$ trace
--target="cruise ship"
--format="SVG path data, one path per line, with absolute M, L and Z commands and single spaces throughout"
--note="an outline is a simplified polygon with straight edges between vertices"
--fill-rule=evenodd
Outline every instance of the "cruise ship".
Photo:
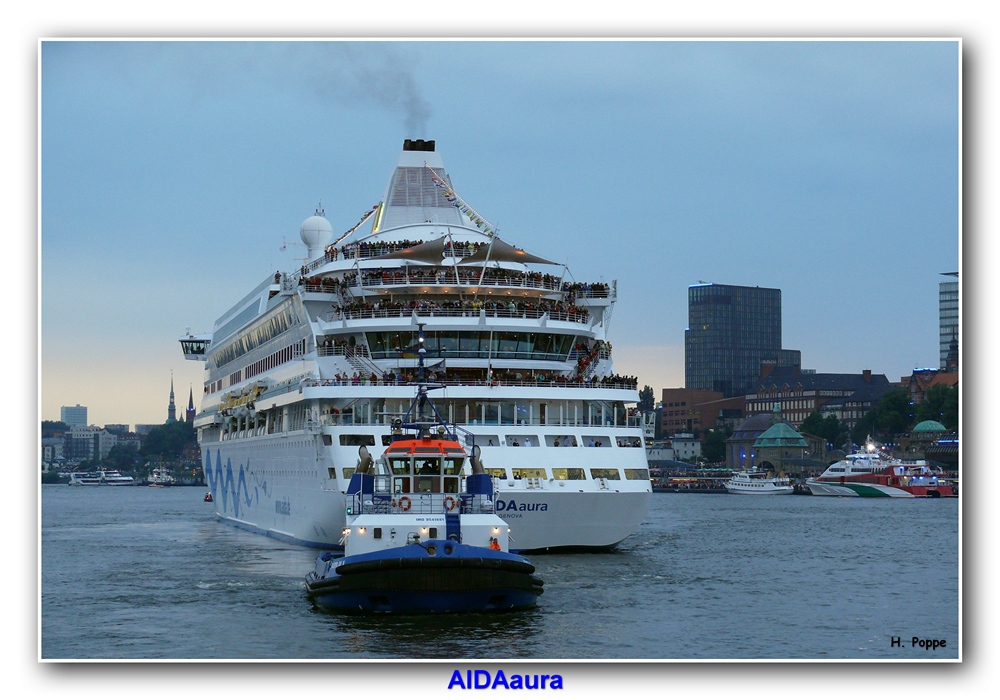
M 511 550 L 610 549 L 637 530 L 648 511 L 651 489 L 635 378 L 616 375 L 607 335 L 618 284 L 575 280 L 566 266 L 516 246 L 457 193 L 433 141 L 405 140 L 382 200 L 339 236 L 320 207 L 299 228 L 308 259 L 298 271 L 271 275 L 217 319 L 211 333 L 180 338 L 185 358 L 205 363 L 204 396 L 195 420 L 206 480 L 220 519 L 287 541 L 313 547 L 340 549 L 345 520 L 345 495 L 362 446 L 377 456 L 390 444 L 393 420 L 402 418 L 415 397 L 418 347 L 434 388 L 429 394 L 442 419 L 456 426 L 470 449 L 476 445 L 497 489 L 496 512 L 510 525 Z

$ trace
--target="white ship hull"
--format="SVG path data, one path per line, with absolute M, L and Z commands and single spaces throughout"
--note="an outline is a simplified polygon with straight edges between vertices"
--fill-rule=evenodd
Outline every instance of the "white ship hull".
M 280 437 L 257 437 L 202 446 L 205 475 L 219 518 L 235 525 L 299 545 L 339 550 L 345 521 L 344 496 L 350 478 L 324 478 L 331 464 L 352 464 L 358 454 L 351 448 L 318 447 L 322 436 L 303 432 Z M 552 478 L 495 479 L 498 493 L 496 512 L 511 528 L 511 551 L 524 551 L 557 548 L 603 549 L 612 547 L 636 531 L 648 511 L 651 492 L 648 480 L 560 480 Z M 574 448 L 522 447 L 518 451 L 531 459 L 524 464 L 543 464 L 558 470 L 562 464 L 576 465 L 593 459 L 607 465 L 606 449 L 579 447 Z M 483 462 L 492 467 L 504 460 L 515 466 L 507 470 L 509 474 L 523 462 L 513 459 L 516 447 L 482 447 Z M 645 470 L 644 450 L 638 448 L 609 448 L 633 454 L 619 455 L 624 464 L 635 464 L 637 470 Z M 356 425 L 345 432 L 356 435 L 363 429 Z M 383 427 L 375 434 L 380 438 L 389 432 Z M 346 431 L 327 431 L 333 438 Z M 516 429 L 523 434 L 524 425 Z

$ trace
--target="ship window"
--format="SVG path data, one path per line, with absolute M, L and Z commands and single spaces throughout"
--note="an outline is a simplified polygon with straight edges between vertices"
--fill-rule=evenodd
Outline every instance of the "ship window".
M 592 468 L 590 472 L 593 479 L 602 478 L 609 480 L 620 480 L 620 472 L 616 469 Z
M 356 470 L 353 466 L 349 468 L 344 468 L 343 473 L 344 479 L 349 480 L 352 476 Z
M 376 539 L 381 539 L 382 537 L 382 528 L 378 527 L 374 527 L 376 528 L 373 528 L 373 538 Z
M 446 458 L 444 461 L 444 474 L 449 475 L 457 475 L 461 474 L 463 459 L 459 458 Z
M 498 435 L 475 435 L 475 444 L 482 446 L 499 446 L 501 443 Z
M 332 436 L 327 434 L 322 435 L 324 447 L 325 446 L 332 446 Z
M 392 458 L 388 460 L 390 468 L 393 474 L 400 475 L 409 474 L 410 459 L 406 458 Z
M 612 446 L 610 438 L 607 436 L 591 435 L 583 435 L 582 437 L 584 446 L 595 447 L 610 447 Z
M 564 447 L 577 446 L 577 440 L 575 436 L 569 435 L 546 435 L 545 437 L 546 445 L 552 447 Z
M 375 436 L 368 434 L 343 434 L 339 436 L 339 441 L 341 446 L 361 446 L 359 445 L 371 446 L 375 446 Z M 325 438 L 329 436 L 324 436 Z
M 414 478 L 415 488 L 415 492 L 422 493 L 432 493 L 440 491 L 440 477 L 426 476 L 418 476 Z
M 503 479 L 506 478 L 506 468 L 485 468 L 485 472 L 491 476 Z
M 392 437 L 389 433 L 385 435 L 382 435 L 381 439 L 383 447 L 389 446 L 392 441 Z
M 423 475 L 439 475 L 441 470 L 441 460 L 434 458 L 419 458 L 414 460 L 414 472 Z
M 516 468 L 512 470 L 515 479 L 522 478 L 547 478 L 547 476 L 544 468 Z
M 625 476 L 627 480 L 642 480 L 644 481 L 649 480 L 649 469 L 631 469 L 625 468 Z
M 438 529 L 435 527 L 430 527 L 428 531 L 429 540 L 430 539 L 436 539 L 438 535 Z
M 557 480 L 585 480 L 585 475 L 584 470 L 580 468 L 553 468 L 552 471 L 553 478 Z
M 539 441 L 536 435 L 506 435 L 506 442 L 507 446 L 522 446 L 535 447 L 539 446 Z

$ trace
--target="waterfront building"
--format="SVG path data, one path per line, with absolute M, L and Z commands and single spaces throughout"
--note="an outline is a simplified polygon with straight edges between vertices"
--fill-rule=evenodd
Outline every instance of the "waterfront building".
M 79 462 L 96 459 L 105 459 L 117 440 L 116 436 L 97 426 L 75 426 L 70 432 L 65 447 L 66 459 L 71 462 Z
M 124 434 L 129 433 L 129 424 L 105 424 L 104 429 L 110 433 L 120 436 Z
M 695 462 L 701 455 L 701 440 L 696 438 L 692 433 L 680 433 L 670 437 L 670 441 L 674 454 L 673 459 L 685 462 Z
M 705 430 L 733 427 L 744 417 L 745 401 L 743 397 L 724 398 L 721 392 L 683 388 L 670 388 L 662 390 L 661 434 L 691 433 L 703 436 Z
M 801 366 L 801 351 L 782 349 L 781 293 L 779 289 L 702 283 L 689 287 L 689 312 L 688 327 L 685 331 L 685 388 L 719 392 L 725 397 L 743 396 L 753 391 L 761 375 L 761 366 Z
M 826 446 L 822 438 L 798 432 L 784 417 L 779 406 L 774 406 L 772 412 L 750 416 L 738 425 L 731 436 L 726 441 L 726 469 L 736 471 L 758 468 L 777 473 L 796 474 L 820 472 L 825 468 Z
M 943 273 L 941 274 L 950 277 L 955 279 L 939 283 L 939 337 L 940 351 L 939 368 L 943 369 L 948 372 L 957 372 L 959 364 L 959 289 L 958 272 Z
M 846 424 L 850 430 L 892 387 L 885 374 L 875 375 L 869 369 L 857 374 L 835 373 L 805 373 L 791 367 L 776 367 L 766 372 L 766 376 L 758 380 L 756 391 L 746 397 L 747 415 L 770 413 L 777 404 L 782 414 L 793 427 L 797 427 L 812 413 L 818 411 L 824 416 L 833 415 Z
M 756 460 L 756 466 L 759 470 L 785 476 L 803 461 L 809 452 L 809 445 L 803 436 L 785 422 L 778 420 L 755 440 L 753 447 Z
M 902 377 L 899 384 L 908 391 L 912 402 L 916 404 L 924 401 L 928 390 L 932 387 L 937 386 L 953 387 L 958 385 L 959 377 L 958 372 L 947 372 L 931 368 L 918 368 L 913 371 L 910 377 Z
M 61 437 L 53 437 L 49 438 L 42 438 L 41 442 L 42 456 L 42 467 L 43 471 L 48 471 L 53 467 L 62 464 L 64 461 L 65 438 Z
M 60 420 L 71 428 L 78 426 L 85 426 L 88 424 L 87 413 L 87 407 L 77 404 L 74 406 L 63 406 L 60 410 Z

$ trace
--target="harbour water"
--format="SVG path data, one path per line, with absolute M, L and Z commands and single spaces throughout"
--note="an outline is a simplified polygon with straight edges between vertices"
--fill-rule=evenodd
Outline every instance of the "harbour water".
M 199 488 L 76 487 L 41 486 L 41 660 L 584 660 L 949 660 L 959 659 L 959 499 L 869 499 L 678 494 L 654 494 L 651 510 L 640 530 L 612 552 L 531 555 L 546 588 L 536 610 L 502 615 L 395 617 L 334 616 L 313 610 L 304 593 L 303 577 L 319 552 L 277 541 L 218 522 Z M 934 650 L 912 643 L 913 638 L 946 642 Z

